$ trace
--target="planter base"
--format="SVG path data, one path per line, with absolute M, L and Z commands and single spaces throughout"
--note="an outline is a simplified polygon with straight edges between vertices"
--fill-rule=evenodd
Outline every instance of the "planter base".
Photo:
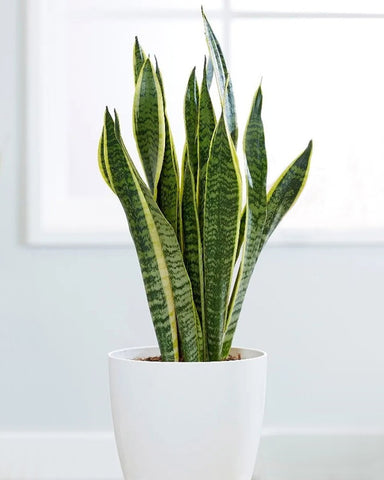
M 251 480 L 253 472 L 261 430 L 264 406 L 266 375 L 266 353 L 256 350 L 234 348 L 230 351 L 233 356 L 241 355 L 242 360 L 223 362 L 186 363 L 139 361 L 133 359 L 159 356 L 157 347 L 125 349 L 109 354 L 111 400 L 116 442 L 125 480 Z

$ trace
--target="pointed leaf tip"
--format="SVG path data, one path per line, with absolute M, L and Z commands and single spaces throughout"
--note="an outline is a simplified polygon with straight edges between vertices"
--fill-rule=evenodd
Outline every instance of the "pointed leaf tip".
M 105 119 L 111 120 L 109 119 L 113 120 L 108 107 L 106 107 L 105 112 Z
M 226 122 L 234 144 L 236 146 L 238 133 L 233 88 L 221 47 L 215 35 L 209 22 L 203 13 L 203 19 L 205 35 L 217 82 L 221 103 L 223 107 L 225 104 L 225 112 Z
M 263 97 L 263 96 L 261 88 L 261 84 L 258 89 L 256 94 L 255 107 L 258 114 L 260 115 L 262 107 Z
M 301 157 L 302 162 L 301 162 L 306 169 L 308 171 L 311 160 L 312 150 L 313 144 L 312 140 L 310 140 L 306 148 L 299 159 L 298 159 L 299 161 Z
M 148 57 L 145 61 L 142 67 L 138 78 L 136 84 L 133 109 L 134 133 L 138 150 L 146 175 L 151 190 L 155 198 L 157 194 L 157 186 L 162 168 L 165 145 L 165 134 L 164 105 L 161 87 L 152 63 Z
M 296 159 L 295 163 L 303 168 L 304 168 L 308 169 L 310 162 L 312 150 L 312 140 L 310 140 L 307 146 L 300 156 Z

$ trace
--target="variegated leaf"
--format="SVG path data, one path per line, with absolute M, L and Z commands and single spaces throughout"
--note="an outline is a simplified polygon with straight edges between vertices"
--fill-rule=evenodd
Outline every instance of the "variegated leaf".
M 103 178 L 109 187 L 113 190 L 110 179 L 107 169 L 104 157 L 104 126 L 102 132 L 99 142 L 98 149 L 98 163 L 100 172 Z
M 134 76 L 135 86 L 137 82 L 142 68 L 147 58 L 147 57 L 138 41 L 138 37 L 136 35 L 135 40 L 133 52 L 133 64 Z
M 206 74 L 207 78 L 207 83 L 208 91 L 211 87 L 211 86 L 213 78 L 213 65 L 211 57 L 209 55 L 206 70 L 207 70 Z
M 236 255 L 236 262 L 239 256 L 243 245 L 245 232 L 246 217 L 247 217 L 246 207 L 244 207 L 241 216 L 239 232 L 239 238 Z
M 237 159 L 233 144 L 227 131 L 223 114 L 222 114 L 216 128 L 212 141 L 209 158 L 207 166 L 203 234 L 203 248 L 205 291 L 205 305 L 208 352 L 210 361 L 221 359 L 222 342 L 226 320 L 226 314 L 238 240 L 241 209 L 241 178 Z
M 238 131 L 236 116 L 235 103 L 232 84 L 221 47 L 202 9 L 202 15 L 204 23 L 205 34 L 214 70 L 222 105 L 224 110 L 226 123 L 235 147 L 237 143 Z
M 180 190 L 180 203 L 179 207 L 178 230 L 178 236 L 180 247 L 182 252 L 184 252 L 184 234 L 183 230 L 182 211 L 182 202 L 185 180 L 186 163 L 188 160 L 188 154 L 187 150 L 188 150 L 186 143 L 185 143 L 182 155 L 181 169 Z
M 263 245 L 265 244 L 273 232 L 284 216 L 293 205 L 304 188 L 308 175 L 312 150 L 312 141 L 310 141 L 307 147 L 299 157 L 291 163 L 276 181 L 268 193 L 267 202 L 267 216 L 263 232 Z
M 184 262 L 191 281 L 196 308 L 201 322 L 203 337 L 206 338 L 206 334 L 204 308 L 204 285 L 202 255 L 202 248 L 195 189 L 195 181 L 193 175 L 191 166 L 187 156 L 184 161 L 183 188 L 181 194 L 181 211 L 183 239 L 183 252 Z M 206 352 L 206 345 L 204 345 L 204 352 Z
M 192 171 L 195 180 L 196 182 L 198 171 L 198 163 L 197 140 L 198 116 L 199 92 L 196 77 L 196 69 L 194 68 L 191 73 L 188 81 L 184 104 L 184 118 L 187 143 L 187 152 Z
M 165 134 L 165 144 L 163 164 L 158 184 L 157 202 L 164 215 L 171 224 L 177 233 L 178 227 L 179 189 L 179 174 L 175 148 L 172 135 L 166 110 L 166 104 L 163 83 L 157 60 L 156 58 L 156 74 L 158 79 L 162 94 L 164 110 Z
M 306 149 L 283 173 L 275 183 L 265 199 L 266 207 L 265 213 L 258 209 L 256 212 L 256 220 L 258 217 L 257 211 L 259 211 L 260 219 L 260 223 L 256 230 L 255 242 L 250 257 L 252 260 L 247 269 L 247 263 L 246 259 L 248 247 L 248 233 L 246 236 L 243 262 L 236 280 L 230 305 L 226 331 L 224 341 L 223 356 L 227 355 L 230 349 L 244 297 L 254 266 L 263 247 L 270 236 L 280 221 L 291 207 L 300 194 L 304 186 L 308 173 L 312 146 L 311 141 Z M 266 160 L 264 138 L 264 134 L 262 130 L 261 116 L 260 118 L 260 154 L 260 160 L 265 167 L 260 166 L 260 172 L 264 172 L 262 174 L 263 184 L 265 184 L 266 172 Z M 259 89 L 254 106 L 256 114 L 259 109 L 259 115 L 261 112 L 261 90 Z M 250 167 L 249 157 L 251 158 L 246 149 L 248 168 Z M 249 230 L 249 219 L 247 219 L 246 226 L 247 233 Z M 256 180 L 251 176 L 251 179 L 254 185 Z M 260 205 L 264 204 L 264 199 L 258 203 Z M 255 202 L 248 202 L 248 207 Z M 258 101 L 259 96 L 259 107 L 257 107 Z M 264 222 L 261 221 L 264 215 Z M 247 141 L 244 142 L 246 147 Z M 264 188 L 261 192 L 265 192 Z
M 216 118 L 211 98 L 209 92 L 207 73 L 207 65 L 206 58 L 204 62 L 203 77 L 199 100 L 198 123 L 197 141 L 198 143 L 198 161 L 199 169 L 197 183 L 198 187 L 197 192 L 197 201 L 199 213 L 200 227 L 202 228 L 203 222 L 204 202 L 206 173 L 206 165 L 208 160 L 210 147 L 216 124 Z
M 115 123 L 107 110 L 105 117 L 104 130 L 104 158 L 111 183 L 125 211 L 139 259 L 151 313 L 163 360 L 168 361 L 175 361 L 179 360 L 178 339 L 179 334 L 182 354 L 185 361 L 201 361 L 198 326 L 190 281 L 187 274 L 174 230 L 162 214 L 148 188 L 138 174 L 121 140 L 117 118 Z
M 156 199 L 157 196 L 157 186 L 160 176 L 163 164 L 165 145 L 165 132 L 164 109 L 163 100 L 161 90 L 156 73 L 149 59 L 147 59 L 142 67 L 136 84 L 134 101 L 133 116 L 134 133 L 138 150 L 144 169 L 150 190 Z
M 247 198 L 244 229 L 245 233 L 241 263 L 230 300 L 222 353 L 223 359 L 228 355 L 247 288 L 261 249 L 263 228 L 266 218 L 266 206 L 267 202 L 266 195 L 267 159 L 266 155 L 263 124 L 261 119 L 262 93 L 259 87 L 254 99 L 244 138 L 244 149 L 246 157 L 247 167 L 246 172 Z

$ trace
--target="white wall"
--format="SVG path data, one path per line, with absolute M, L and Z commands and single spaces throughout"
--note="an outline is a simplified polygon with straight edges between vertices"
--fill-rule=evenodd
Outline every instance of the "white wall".
M 135 253 L 132 249 L 106 248 L 37 249 L 26 246 L 23 241 L 25 203 L 24 154 L 24 109 L 23 18 L 21 1 L 0 0 L 1 66 L 0 195 L 0 431 L 102 431 L 111 429 L 108 396 L 106 352 L 124 346 L 153 343 L 154 339 Z M 326 431 L 384 431 L 384 312 L 383 303 L 384 247 L 355 247 L 267 248 L 261 259 L 249 290 L 237 335 L 237 344 L 263 348 L 269 353 L 269 377 L 265 426 L 270 429 L 314 429 Z

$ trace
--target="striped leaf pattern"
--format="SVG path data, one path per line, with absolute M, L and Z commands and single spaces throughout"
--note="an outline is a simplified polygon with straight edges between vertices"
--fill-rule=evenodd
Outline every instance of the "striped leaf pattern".
M 185 265 L 191 281 L 196 309 L 201 323 L 203 336 L 205 340 L 204 287 L 201 238 L 196 200 L 195 183 L 190 163 L 187 156 L 184 165 L 184 177 L 182 194 L 181 207 L 183 242 L 183 254 Z M 204 353 L 207 347 L 204 343 Z
M 147 59 L 142 67 L 136 84 L 133 111 L 133 118 L 134 132 L 137 146 L 150 189 L 156 199 L 157 193 L 157 186 L 161 173 L 165 147 L 165 134 L 164 105 L 161 90 L 156 73 L 149 59 Z
M 259 88 L 254 99 L 244 138 L 244 150 L 246 158 L 246 177 L 247 197 L 244 222 L 244 247 L 240 266 L 230 302 L 222 354 L 224 358 L 228 355 L 247 288 L 261 249 L 262 235 L 266 217 L 267 200 L 266 195 L 267 160 L 265 147 L 264 130 L 261 118 L 262 96 L 261 88 Z
M 312 146 L 311 141 L 303 153 L 284 171 L 266 196 L 266 190 L 267 160 L 265 148 L 264 131 L 261 118 L 262 96 L 260 87 L 254 101 L 244 140 L 244 148 L 247 160 L 247 211 L 245 245 L 242 261 L 232 294 L 223 346 L 223 359 L 227 356 L 230 349 L 247 288 L 257 260 L 262 249 L 275 228 L 295 202 L 304 187 L 308 175 Z
M 135 86 L 133 117 L 133 129 L 139 155 L 144 168 L 147 184 L 140 176 L 124 144 L 117 115 L 113 119 L 107 109 L 98 150 L 99 169 L 106 183 L 118 197 L 125 212 L 138 257 L 151 314 L 163 361 L 215 361 L 225 359 L 229 352 L 248 285 L 260 252 L 282 218 L 292 206 L 301 192 L 307 179 L 312 149 L 312 141 L 297 159 L 288 166 L 267 194 L 266 186 L 267 164 L 263 123 L 261 118 L 262 94 L 260 87 L 254 98 L 244 137 L 243 145 L 246 161 L 246 186 L 245 205 L 242 205 L 242 183 L 236 150 L 238 133 L 233 88 L 221 47 L 203 11 L 203 21 L 209 53 L 208 61 L 204 58 L 203 79 L 199 90 L 195 67 L 190 75 L 184 100 L 185 146 L 182 157 L 181 180 L 166 105 L 163 83 L 157 60 L 155 68 L 135 37 L 133 63 Z M 215 74 L 221 105 L 221 115 L 217 122 L 209 87 Z
M 222 341 L 226 320 L 226 313 L 237 247 L 241 209 L 241 178 L 237 159 L 232 142 L 228 134 L 224 119 L 223 113 L 218 123 L 213 137 L 207 166 L 203 234 L 203 249 L 205 284 L 205 302 L 208 354 L 210 360 L 221 360 Z
M 230 78 L 223 53 L 220 45 L 202 9 L 202 14 L 205 30 L 205 34 L 216 79 L 221 100 L 225 113 L 225 118 L 227 126 L 234 144 L 236 147 L 238 135 L 238 131 L 235 108 L 235 103 L 232 82 Z
M 198 118 L 199 91 L 196 78 L 196 69 L 194 68 L 191 73 L 188 81 L 184 104 L 184 115 L 187 144 L 187 152 L 189 161 L 195 181 L 196 181 L 198 172 L 197 134 Z
M 178 228 L 178 224 L 179 184 L 179 176 L 175 149 L 168 119 L 165 115 L 165 146 L 163 163 L 158 185 L 157 198 L 157 202 L 166 219 L 167 219 L 177 234 Z
M 147 57 L 138 41 L 138 37 L 135 37 L 135 40 L 133 54 L 133 62 L 134 78 L 135 84 L 136 86 L 141 71 L 147 58 Z
M 216 118 L 211 98 L 209 93 L 209 89 L 207 73 L 207 65 L 206 58 L 204 62 L 203 77 L 198 108 L 198 130 L 197 134 L 198 156 L 198 162 L 197 197 L 199 215 L 200 227 L 202 230 L 203 222 L 204 203 L 205 193 L 206 171 L 206 166 L 208 161 L 211 142 L 216 125 Z
M 104 158 L 109 167 L 111 182 L 120 200 L 125 211 L 133 239 L 137 250 L 150 308 L 163 359 L 167 361 L 175 361 L 179 360 L 178 339 L 178 333 L 180 337 L 180 344 L 183 356 L 186 361 L 196 361 L 201 360 L 196 318 L 191 285 L 183 262 L 181 253 L 174 230 L 161 213 L 151 193 L 142 180 L 134 167 L 130 158 L 122 147 L 115 129 L 114 121 L 107 110 L 105 117 L 104 134 Z
M 163 83 L 157 60 L 156 58 L 156 74 L 161 90 L 163 100 L 164 114 L 165 138 L 165 144 L 163 162 L 158 184 L 157 202 L 161 210 L 166 218 L 173 227 L 176 233 L 178 232 L 179 186 L 179 174 L 175 148 L 167 114 Z
M 263 232 L 263 239 L 262 241 L 263 247 L 279 223 L 298 198 L 304 187 L 308 176 L 312 151 L 312 141 L 310 141 L 307 147 L 299 157 L 291 163 L 276 181 L 268 193 L 267 204 L 267 216 Z
M 204 62 L 203 77 L 198 106 L 198 120 L 197 131 L 199 170 L 203 169 L 208 161 L 210 147 L 211 141 L 216 124 L 216 118 L 211 98 L 209 92 L 209 88 L 207 82 L 207 70 L 206 61 Z
M 98 148 L 98 163 L 100 172 L 103 178 L 109 187 L 113 190 L 109 177 L 109 176 L 106 165 L 104 155 L 104 134 L 103 136 L 104 126 L 103 128 L 102 135 L 101 135 Z
M 239 257 L 244 241 L 245 229 L 246 220 L 247 216 L 247 210 L 245 206 L 244 208 L 241 215 L 241 217 L 239 231 L 239 237 L 236 255 L 236 262 Z

